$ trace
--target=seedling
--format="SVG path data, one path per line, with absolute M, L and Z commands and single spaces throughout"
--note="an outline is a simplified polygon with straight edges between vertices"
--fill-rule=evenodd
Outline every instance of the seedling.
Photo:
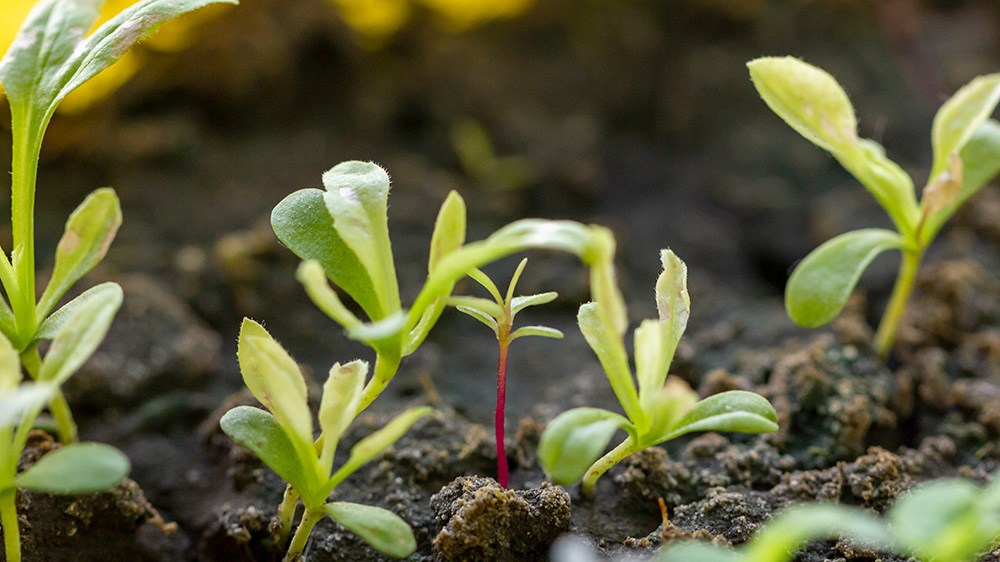
M 341 482 L 401 437 L 417 419 L 431 412 L 429 407 L 414 408 L 399 415 L 380 430 L 359 441 L 352 449 L 346 462 L 336 471 L 332 471 L 337 442 L 358 413 L 368 364 L 359 360 L 344 364 L 334 364 L 324 385 L 318 419 L 322 434 L 313 441 L 313 417 L 308 405 L 305 379 L 294 360 L 259 324 L 245 318 L 241 329 L 238 347 L 239 364 L 246 385 L 267 410 L 244 406 L 232 409 L 221 419 L 221 427 L 229 436 L 252 451 L 289 484 L 279 510 L 279 538 L 282 543 L 288 538 L 300 500 L 304 507 L 304 512 L 283 561 L 292 562 L 299 560 L 313 527 L 325 516 L 329 516 L 381 552 L 397 558 L 409 556 L 417 548 L 412 530 L 402 519 L 390 511 L 372 506 L 327 500 Z
M 304 189 L 291 194 L 274 208 L 271 219 L 277 238 L 304 260 L 296 275 L 316 305 L 347 330 L 348 336 L 372 347 L 376 354 L 373 374 L 361 395 L 361 411 L 381 393 L 398 370 L 402 358 L 417 350 L 439 318 L 456 283 L 470 271 L 517 252 L 533 248 L 554 249 L 573 253 L 589 266 L 593 297 L 605 303 L 606 323 L 625 325 L 624 305 L 614 281 L 614 240 L 608 229 L 573 222 L 527 219 L 508 224 L 481 242 L 465 243 L 466 215 L 464 200 L 455 192 L 450 193 L 440 209 L 432 236 L 426 282 L 408 311 L 402 308 L 388 230 L 386 211 L 390 183 L 387 173 L 376 164 L 353 161 L 339 164 L 323 175 L 324 189 Z M 366 324 L 344 305 L 327 280 L 344 290 L 371 320 Z
M 76 440 L 76 427 L 60 387 L 99 346 L 123 300 L 120 286 L 109 282 L 93 287 L 54 312 L 53 310 L 68 289 L 103 258 L 122 220 L 118 196 L 109 188 L 95 190 L 70 216 L 56 250 L 53 272 L 41 296 L 36 299 L 34 201 L 39 156 L 44 133 L 59 103 L 71 92 L 117 61 L 125 52 L 170 19 L 218 0 L 142 0 L 85 36 L 98 15 L 99 2 L 92 0 L 42 0 L 32 9 L 0 63 L 0 78 L 11 109 L 13 146 L 12 171 L 12 213 L 13 249 L 10 255 L 0 250 L 0 281 L 9 302 L 0 299 L 0 447 L 0 518 L 3 524 L 7 562 L 17 562 L 21 557 L 15 501 L 17 488 L 71 494 L 104 489 L 114 485 L 128 473 L 128 460 L 114 448 L 95 444 L 69 445 L 43 458 L 30 469 L 17 476 L 17 463 L 29 433 L 42 409 L 48 404 L 64 444 Z M 52 340 L 43 360 L 37 346 L 41 340 Z M 22 367 L 35 382 L 21 385 Z
M 931 133 L 934 163 L 918 205 L 911 177 L 885 155 L 884 149 L 876 142 L 858 137 L 855 112 L 845 92 L 832 76 L 818 68 L 791 57 L 757 59 L 748 64 L 753 82 L 765 102 L 798 133 L 828 152 L 870 191 L 895 224 L 896 231 L 875 228 L 853 231 L 835 237 L 815 249 L 794 269 L 785 291 L 785 307 L 793 321 L 808 328 L 827 324 L 840 313 L 865 268 L 882 252 L 893 248 L 903 253 L 900 269 L 885 313 L 876 332 L 874 346 L 878 356 L 887 357 L 926 248 L 955 211 L 1000 171 L 1000 123 L 989 118 L 1000 100 L 1000 73 L 977 77 L 944 103 L 935 117 Z
M 578 323 L 588 343 L 597 355 L 626 416 L 598 408 L 576 408 L 563 413 L 551 421 L 543 433 L 539 447 L 539 461 L 555 484 L 570 485 L 583 479 L 582 492 L 588 496 L 592 495 L 597 481 L 604 472 L 631 454 L 693 431 L 727 431 L 764 433 L 777 431 L 776 413 L 768 401 L 756 394 L 742 391 L 723 392 L 698 402 L 696 393 L 682 379 L 667 375 L 678 344 L 687 324 L 690 304 L 686 283 L 686 265 L 670 250 L 662 250 L 661 261 L 664 269 L 656 284 L 656 301 L 659 319 L 642 321 L 634 335 L 635 361 L 638 390 L 633 381 L 624 342 L 625 329 L 608 324 L 601 313 L 605 305 L 599 301 L 584 304 L 579 310 Z M 602 457 L 608 443 L 618 429 L 625 429 L 628 435 L 624 441 Z
M 519 264 L 510 282 L 505 297 L 501 295 L 495 283 L 481 271 L 476 268 L 468 273 L 493 296 L 493 300 L 473 297 L 451 297 L 447 303 L 453 305 L 460 311 L 472 316 L 492 329 L 497 338 L 499 346 L 499 356 L 497 372 L 497 397 L 495 413 L 495 432 L 498 468 L 498 481 L 502 487 L 508 488 L 508 465 L 504 443 L 504 411 L 505 407 L 507 363 L 510 344 L 519 337 L 532 335 L 553 338 L 563 338 L 562 332 L 553 328 L 542 326 L 527 326 L 514 330 L 513 325 L 516 314 L 525 308 L 550 302 L 558 296 L 556 292 L 550 292 L 528 296 L 513 297 L 514 290 L 527 262 L 525 257 Z
M 796 551 L 811 540 L 843 536 L 883 551 L 896 551 L 926 562 L 973 562 L 1000 539 L 1000 478 L 985 488 L 981 488 L 966 480 L 944 479 L 916 488 L 896 502 L 887 515 L 887 522 L 876 518 L 861 509 L 829 504 L 804 504 L 790 508 L 765 525 L 747 546 L 735 552 L 721 547 L 691 543 L 668 547 L 656 558 L 657 562 L 785 562 L 792 559 Z

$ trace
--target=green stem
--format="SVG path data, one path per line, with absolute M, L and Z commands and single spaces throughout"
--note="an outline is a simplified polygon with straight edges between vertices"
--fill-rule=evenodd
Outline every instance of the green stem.
M 914 249 L 903 248 L 900 269 L 887 308 L 875 334 L 874 346 L 878 357 L 885 359 L 891 350 L 894 341 L 897 328 L 905 310 L 906 304 L 915 282 L 918 270 L 924 254 L 924 247 Z
M 12 164 L 12 214 L 14 266 L 17 277 L 17 286 L 15 292 L 9 295 L 16 322 L 19 341 L 22 345 L 28 342 L 37 328 L 37 320 L 35 312 L 34 208 L 38 163 L 40 154 L 41 142 L 31 131 L 29 115 L 23 115 L 18 111 L 13 111 L 12 116 L 13 151 Z
M 57 389 L 49 405 L 50 411 L 56 422 L 60 440 L 64 444 L 69 444 L 78 441 L 78 430 L 72 415 L 71 410 L 61 389 Z M 41 358 L 36 345 L 33 345 L 21 353 L 21 361 L 32 380 L 38 380 L 41 367 Z
M 18 518 L 16 510 L 16 490 L 10 489 L 0 494 L 0 525 L 3 531 L 6 557 L 6 562 L 21 562 L 21 554 L 19 528 Z
M 620 444 L 611 451 L 594 463 L 588 470 L 582 482 L 581 491 L 585 496 L 589 497 L 593 496 L 597 480 L 610 468 L 625 458 L 641 449 L 634 447 L 632 436 L 629 436 Z
M 372 378 L 368 382 L 362 392 L 360 404 L 358 411 L 359 415 L 376 398 L 380 395 L 390 381 L 398 371 L 401 360 L 399 357 L 390 357 L 379 354 L 376 359 Z
M 280 527 L 276 531 L 279 546 L 282 545 L 287 541 L 294 519 L 300 496 L 289 484 L 286 488 L 283 499 L 278 509 L 278 519 Z
M 323 510 L 314 510 L 307 507 L 304 513 L 301 521 L 293 537 L 283 562 L 297 562 L 301 560 L 301 556 L 313 527 L 321 520 L 324 514 Z

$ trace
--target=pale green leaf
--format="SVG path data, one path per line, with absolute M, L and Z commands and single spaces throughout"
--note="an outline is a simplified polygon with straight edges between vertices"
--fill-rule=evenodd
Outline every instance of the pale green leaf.
M 303 286 L 314 304 L 334 320 L 347 329 L 357 328 L 362 322 L 344 306 L 334 290 L 330 287 L 322 266 L 318 260 L 309 259 L 302 262 L 296 272 L 296 277 Z
M 427 407 L 416 407 L 408 410 L 397 416 L 382 428 L 358 442 L 351 450 L 348 460 L 331 478 L 326 486 L 331 490 L 344 479 L 402 437 L 409 428 L 420 418 L 433 412 L 433 408 Z
M 597 356 L 617 397 L 628 417 L 638 427 L 640 432 L 646 428 L 648 420 L 642 411 L 637 392 L 633 382 L 623 341 L 603 320 L 598 303 L 591 302 L 581 306 L 578 313 L 578 325 L 586 340 Z
M 499 317 L 503 315 L 503 310 L 502 306 L 493 300 L 478 297 L 458 296 L 448 296 L 446 302 L 449 306 L 470 308 L 475 309 L 495 318 Z
M 663 270 L 657 280 L 655 290 L 658 321 L 655 325 L 643 322 L 635 333 L 635 344 L 636 366 L 640 396 L 646 401 L 659 391 L 667 377 L 676 349 L 683 334 L 686 329 L 690 312 L 690 300 L 687 288 L 687 269 L 685 264 L 669 249 L 661 251 L 661 262 Z
M 131 467 L 129 460 L 122 452 L 111 446 L 98 443 L 73 443 L 60 448 L 43 456 L 39 461 L 16 477 L 14 483 L 17 488 L 55 494 L 81 494 L 106 490 L 116 485 L 127 476 Z
M 388 230 L 387 208 L 390 180 L 386 171 L 372 162 L 348 161 L 339 164 L 323 174 L 323 183 L 326 190 L 323 196 L 338 235 L 357 257 L 370 278 L 384 314 L 392 314 L 401 308 L 394 264 Z
M 951 152 L 959 153 L 977 130 L 990 117 L 1000 100 L 1000 73 L 984 76 L 979 76 L 961 88 L 947 101 L 941 106 L 934 119 L 931 136 L 934 153 L 934 159 L 930 177 L 932 181 L 941 173 L 948 169 L 948 159 Z
M 0 335 L 0 394 L 12 391 L 18 386 L 23 377 L 21 367 L 20 355 L 7 338 L 7 337 Z
M 416 550 L 416 541 L 411 528 L 402 518 L 388 510 L 378 507 L 346 502 L 328 502 L 322 507 L 327 515 L 361 538 L 379 552 L 397 558 L 406 558 Z
M 87 272 L 91 270 L 106 254 L 122 221 L 122 214 L 118 198 L 113 189 L 103 188 L 92 192 L 70 216 L 66 224 L 65 231 L 57 246 L 55 264 L 51 278 L 37 305 L 37 317 L 44 318 L 66 291 Z
M 645 412 L 651 420 L 649 428 L 639 436 L 639 446 L 652 446 L 663 441 L 662 437 L 675 430 L 682 419 L 686 421 L 686 416 L 698 402 L 698 394 L 691 389 L 689 384 L 682 379 L 674 376 L 668 378 L 662 386 L 644 397 L 643 406 Z
M 293 252 L 303 260 L 314 259 L 321 264 L 326 275 L 333 283 L 342 289 L 361 306 L 370 319 L 376 320 L 382 318 L 385 314 L 373 287 L 373 283 L 358 258 L 339 236 L 334 226 L 334 221 L 324 202 L 324 191 L 312 188 L 297 191 L 287 196 L 271 212 L 271 225 L 278 239 Z
M 254 407 L 246 406 L 239 406 L 228 411 L 219 422 L 222 430 L 235 441 L 249 449 L 286 482 L 303 496 L 310 497 L 318 488 L 317 467 L 308 465 L 315 464 L 314 458 L 302 458 L 287 432 L 270 413 Z
M 549 303 L 555 300 L 558 296 L 558 292 L 548 292 L 544 293 L 526 296 L 519 296 L 511 299 L 511 308 L 512 314 L 516 314 L 525 308 L 532 306 L 536 306 Z
M 395 348 L 406 326 L 407 317 L 402 311 L 397 312 L 376 322 L 364 323 L 349 329 L 347 334 L 349 338 L 366 343 L 377 348 L 383 344 Z
M 36 332 L 32 341 L 51 339 L 55 338 L 73 315 L 82 307 L 93 300 L 102 300 L 113 299 L 113 295 L 122 291 L 116 283 L 110 282 L 105 282 L 90 288 L 49 315 L 41 324 Z
M 784 562 L 790 560 L 798 549 L 812 540 L 844 538 L 855 540 L 874 550 L 888 550 L 893 544 L 892 536 L 884 524 L 875 517 L 860 509 L 831 504 L 815 503 L 794 506 L 782 512 L 763 527 L 744 551 L 744 562 Z
M 794 270 L 788 282 L 785 293 L 785 304 L 789 317 L 803 327 L 818 327 L 831 321 L 840 313 L 863 272 L 875 257 L 886 250 L 902 248 L 903 240 L 897 233 L 882 229 L 864 229 L 846 233 L 829 240 L 810 253 Z
M 563 332 L 557 329 L 549 327 L 537 325 L 530 326 L 526 326 L 516 329 L 512 334 L 512 339 L 527 336 L 536 336 L 557 339 L 562 339 L 564 336 Z
M 468 276 L 474 280 L 487 290 L 494 299 L 498 306 L 505 301 L 504 300 L 496 284 L 483 272 L 477 268 L 472 268 L 467 272 Z
M 700 542 L 682 542 L 680 543 L 671 543 L 663 547 L 662 551 L 652 560 L 656 562 L 746 562 L 746 558 L 737 552 L 722 546 Z
M 466 208 L 463 198 L 455 191 L 451 191 L 439 210 L 431 240 L 430 253 L 428 263 L 428 272 L 432 273 L 442 258 L 462 246 L 465 242 L 466 230 Z
M 0 393 L 0 427 L 14 425 L 27 414 L 40 411 L 54 395 L 56 387 L 49 383 L 26 382 L 13 389 Z
M 105 336 L 123 300 L 122 290 L 117 284 L 107 283 L 102 285 L 102 289 L 83 302 L 73 308 L 70 316 L 59 330 L 42 362 L 39 373 L 39 380 L 52 382 L 59 386 L 66 381 L 96 350 Z
M 547 425 L 540 439 L 538 450 L 539 462 L 552 482 L 559 485 L 571 485 L 581 480 L 593 463 L 603 455 L 610 440 L 619 428 L 631 428 L 631 423 L 622 416 L 606 410 L 595 408 L 574 408 L 559 415 Z
M 301 443 L 311 443 L 313 430 L 311 413 L 307 403 L 307 388 L 299 367 L 279 343 L 275 341 L 261 325 L 245 317 L 241 327 L 237 355 L 244 382 L 251 392 L 274 416 L 289 433 Z
M 368 369 L 366 361 L 356 360 L 343 365 L 336 363 L 331 367 L 328 378 L 324 386 L 318 417 L 322 433 L 321 466 L 325 475 L 329 475 L 333 462 L 337 444 L 341 436 L 357 414 Z
M 496 333 L 499 333 L 499 327 L 496 319 L 484 311 L 479 309 L 461 305 L 454 307 L 459 311 L 472 317 L 478 320 L 487 326 Z
M 987 549 L 1000 535 L 1000 520 L 995 511 L 988 511 L 980 504 L 984 494 L 979 487 L 968 481 L 952 479 L 936 481 L 913 490 L 899 499 L 889 513 L 889 519 L 900 544 L 906 552 L 925 560 L 970 561 L 977 559 L 977 554 Z
M 776 412 L 770 403 L 764 398 L 752 392 L 740 391 L 728 391 L 711 396 L 693 405 L 681 419 L 665 434 L 658 438 L 656 442 L 666 441 L 694 431 L 720 431 L 750 433 L 772 433 L 778 429 Z

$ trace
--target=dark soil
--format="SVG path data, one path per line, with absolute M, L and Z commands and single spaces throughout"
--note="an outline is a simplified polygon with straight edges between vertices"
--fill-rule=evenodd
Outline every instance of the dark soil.
M 145 70 L 113 98 L 83 116 L 58 118 L 51 127 L 37 195 L 42 247 L 53 248 L 67 214 L 92 188 L 112 184 L 121 196 L 126 220 L 105 262 L 82 285 L 112 279 L 123 285 L 127 299 L 103 347 L 67 389 L 85 439 L 113 443 L 133 460 L 132 479 L 110 492 L 82 498 L 19 495 L 26 562 L 115 561 L 273 562 L 281 556 L 268 529 L 285 486 L 265 465 L 220 432 L 217 419 L 232 406 L 255 403 L 243 388 L 234 356 L 240 318 L 260 319 L 320 383 L 332 362 L 371 357 L 311 304 L 293 276 L 297 261 L 271 234 L 267 215 L 282 196 L 319 183 L 322 172 L 343 159 L 374 159 L 393 175 L 390 224 L 405 303 L 420 289 L 436 209 L 451 188 L 461 191 L 469 206 L 469 239 L 481 239 L 506 222 L 529 216 L 572 219 L 609 225 L 619 240 L 619 279 L 634 323 L 655 313 L 652 295 L 660 248 L 670 247 L 689 264 L 693 311 L 673 369 L 704 396 L 731 389 L 759 391 L 777 407 L 781 430 L 770 436 L 699 434 L 636 454 L 602 477 L 593 500 L 546 484 L 534 453 L 545 421 L 575 405 L 619 409 L 596 359 L 575 327 L 576 308 L 589 297 L 586 274 L 574 260 L 550 253 L 533 253 L 520 287 L 525 293 L 558 290 L 560 298 L 520 320 L 561 328 L 568 336 L 560 342 L 519 340 L 510 357 L 508 417 L 511 492 L 485 481 L 497 470 L 492 431 L 496 345 L 493 335 L 462 315 L 446 313 L 426 344 L 407 360 L 386 393 L 357 420 L 341 444 L 342 452 L 407 406 L 430 403 L 441 411 L 418 422 L 398 443 L 338 487 L 336 498 L 389 508 L 413 525 L 419 548 L 410 560 L 545 560 L 548 544 L 565 529 L 590 537 L 605 554 L 645 551 L 684 537 L 740 545 L 780 508 L 799 501 L 834 501 L 882 512 L 910 487 L 936 478 L 961 476 L 984 483 L 1000 466 L 1000 187 L 986 187 L 952 222 L 930 251 L 892 357 L 883 364 L 868 346 L 894 276 L 895 257 L 876 260 L 844 315 L 829 328 L 812 332 L 795 327 L 784 314 L 780 298 L 789 269 L 818 243 L 852 228 L 889 225 L 871 197 L 828 157 L 790 130 L 756 97 L 743 63 L 764 54 L 795 54 L 828 69 L 844 84 L 858 110 L 862 136 L 874 138 L 921 183 L 931 161 L 927 132 L 939 102 L 971 77 L 1000 69 L 1000 8 L 993 0 L 845 2 L 642 0 L 621 3 L 541 0 L 524 16 L 461 33 L 446 32 L 424 11 L 380 49 L 362 48 L 323 0 L 246 0 L 211 24 L 203 39 L 187 52 L 153 55 Z M 483 125 L 500 155 L 520 155 L 533 167 L 529 186 L 510 192 L 461 169 L 450 133 L 465 118 Z M 318 525 L 306 552 L 309 562 L 386 560 L 355 536 L 327 519 Z M 840 541 L 814 542 L 797 556 L 800 562 L 900 560 Z M 39 436 L 27 453 L 26 463 L 53 445 Z M 508 259 L 490 271 L 506 279 L 516 262 Z

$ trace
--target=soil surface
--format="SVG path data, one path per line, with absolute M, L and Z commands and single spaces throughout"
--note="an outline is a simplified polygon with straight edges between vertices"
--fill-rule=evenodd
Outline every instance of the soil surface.
M 468 201 L 470 241 L 520 217 L 566 218 L 609 226 L 618 238 L 619 279 L 633 323 L 656 314 L 652 297 L 660 248 L 670 247 L 690 266 L 691 321 L 672 368 L 704 396 L 733 388 L 761 392 L 778 410 L 781 430 L 769 436 L 697 434 L 634 455 L 603 476 L 592 499 L 546 484 L 535 453 L 544 422 L 572 406 L 619 408 L 600 366 L 575 326 L 576 309 L 589 295 L 584 268 L 567 256 L 533 252 L 519 288 L 525 294 L 556 289 L 556 302 L 523 312 L 520 323 L 549 325 L 567 333 L 563 341 L 525 337 L 511 351 L 507 409 L 511 491 L 496 488 L 492 423 L 497 349 L 492 332 L 450 310 L 380 398 L 355 422 L 340 445 L 342 452 L 406 407 L 431 403 L 439 412 L 419 421 L 399 442 L 339 486 L 336 498 L 388 508 L 413 525 L 419 548 L 409 560 L 545 560 L 550 543 L 566 530 L 588 536 L 606 556 L 629 552 L 641 555 L 667 541 L 693 537 L 738 546 L 783 506 L 802 501 L 835 501 L 883 512 L 907 489 L 935 478 L 962 476 L 983 484 L 1000 466 L 1000 185 L 988 186 L 960 211 L 929 251 L 891 358 L 880 362 L 868 347 L 898 264 L 895 255 L 876 260 L 841 318 L 818 332 L 797 328 L 785 316 L 780 297 L 790 268 L 820 242 L 853 228 L 890 225 L 874 201 L 837 163 L 792 131 L 757 98 L 744 64 L 758 55 L 795 54 L 832 72 L 852 96 L 864 136 L 876 139 L 921 185 L 931 162 L 928 131 L 939 103 L 972 77 L 1000 69 L 1000 7 L 993 0 L 851 2 L 838 0 L 701 0 L 606 2 L 540 0 L 523 16 L 462 32 L 449 31 L 421 8 L 401 32 L 377 47 L 360 42 L 324 0 L 248 0 L 215 19 L 191 50 L 151 54 L 145 69 L 113 97 L 83 115 L 58 117 L 50 127 L 37 196 L 40 267 L 46 268 L 66 216 L 91 189 L 111 184 L 122 198 L 125 222 L 106 260 L 80 286 L 111 279 L 123 284 L 126 300 L 102 348 L 66 389 L 86 439 L 120 447 L 133 460 L 132 478 L 110 492 L 82 498 L 19 495 L 25 561 L 273 562 L 282 558 L 269 529 L 285 486 L 272 471 L 221 432 L 217 421 L 231 406 L 256 403 L 243 388 L 234 353 L 241 317 L 260 320 L 306 369 L 315 395 L 331 363 L 373 357 L 310 303 L 293 275 L 298 260 L 275 240 L 268 223 L 269 209 L 294 189 L 319 185 L 322 172 L 344 159 L 376 160 L 394 178 L 388 219 L 405 303 L 422 285 L 435 210 L 453 188 Z M 470 120 L 486 131 L 497 157 L 518 156 L 531 171 L 522 182 L 463 168 L 453 132 Z M 387 560 L 345 529 L 327 519 L 317 526 L 305 554 L 310 562 Z M 799 562 L 901 560 L 840 541 L 813 542 L 796 557 Z M 516 265 L 514 257 L 487 270 L 502 286 Z M 40 434 L 25 453 L 25 464 L 53 446 Z M 0 231 L 0 245 L 9 249 L 9 226 Z M 0 156 L 9 162 L 8 132 Z

